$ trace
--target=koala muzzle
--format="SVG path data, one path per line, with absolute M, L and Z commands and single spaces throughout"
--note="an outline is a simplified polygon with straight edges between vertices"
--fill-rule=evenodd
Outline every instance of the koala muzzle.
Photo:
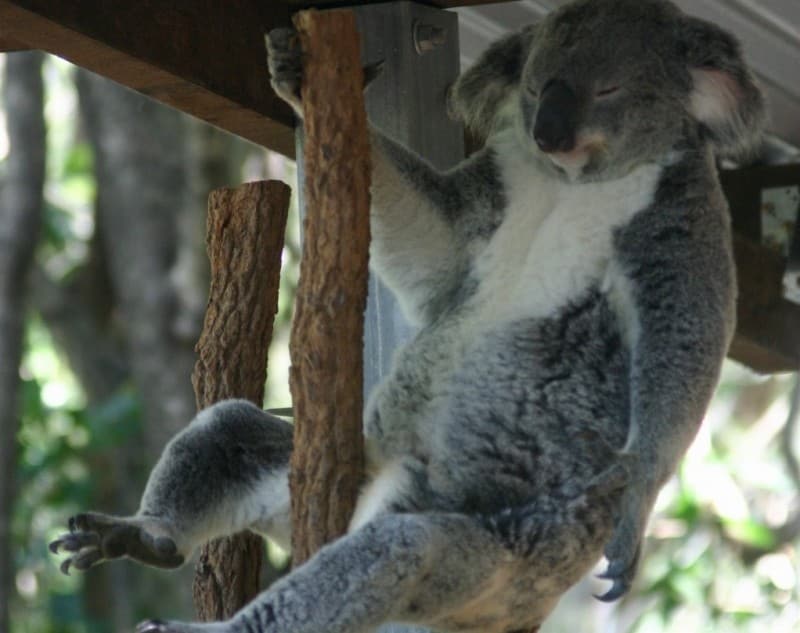
M 559 80 L 551 80 L 545 86 L 541 94 L 533 131 L 534 140 L 541 151 L 546 153 L 563 152 L 568 152 L 574 149 L 578 116 L 578 99 L 576 94 L 566 82 Z

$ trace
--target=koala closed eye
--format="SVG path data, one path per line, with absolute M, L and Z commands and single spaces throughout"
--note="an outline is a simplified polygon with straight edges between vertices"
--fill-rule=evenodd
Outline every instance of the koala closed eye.
M 614 95 L 621 90 L 621 85 L 611 85 L 611 86 L 599 89 L 595 93 L 595 97 L 600 99 Z

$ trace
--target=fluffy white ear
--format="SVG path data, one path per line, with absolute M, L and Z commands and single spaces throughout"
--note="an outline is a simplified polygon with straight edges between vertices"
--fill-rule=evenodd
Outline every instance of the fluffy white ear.
M 699 121 L 711 127 L 717 126 L 729 119 L 738 116 L 738 104 L 741 99 L 742 95 L 737 83 L 731 76 L 722 71 L 711 69 L 691 69 L 693 84 L 689 108 L 692 115 Z
M 688 111 L 704 128 L 716 152 L 723 156 L 738 157 L 752 153 L 758 146 L 766 117 L 763 97 L 742 57 L 739 43 L 729 34 L 710 23 L 686 16 L 681 25 L 682 42 L 693 84 L 689 97 Z

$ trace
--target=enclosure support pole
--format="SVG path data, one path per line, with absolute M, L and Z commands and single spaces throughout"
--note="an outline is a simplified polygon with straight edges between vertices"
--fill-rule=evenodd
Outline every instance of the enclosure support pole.
M 209 200 L 207 244 L 211 267 L 211 285 L 203 329 L 196 348 L 198 359 L 192 378 L 199 409 L 229 398 L 244 398 L 262 407 L 266 374 L 267 354 L 277 307 L 281 257 L 290 196 L 290 188 L 280 181 L 249 183 L 234 189 L 218 189 L 211 193 Z M 264 548 L 263 539 L 249 533 L 242 533 L 233 537 L 218 539 L 204 546 L 197 564 L 193 591 L 195 606 L 199 618 L 205 621 L 227 619 L 259 593 L 259 577 Z
M 362 63 L 368 64 L 383 60 L 383 70 L 370 86 L 365 96 L 369 121 L 384 133 L 416 152 L 441 170 L 457 164 L 464 156 L 463 127 L 449 118 L 446 111 L 446 91 L 460 72 L 457 14 L 405 1 L 358 7 L 355 11 L 362 38 Z M 389 372 L 394 351 L 400 343 L 408 338 L 411 332 L 393 295 L 375 276 L 370 276 L 367 312 L 365 318 L 365 394 L 369 392 Z

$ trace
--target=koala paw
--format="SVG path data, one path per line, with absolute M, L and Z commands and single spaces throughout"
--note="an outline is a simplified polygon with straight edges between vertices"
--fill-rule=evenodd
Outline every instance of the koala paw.
M 628 455 L 621 456 L 626 469 L 630 474 L 630 478 L 622 495 L 619 512 L 611 539 L 605 549 L 605 555 L 608 561 L 608 568 L 598 577 L 612 581 L 612 587 L 604 594 L 596 597 L 600 600 L 609 602 L 617 600 L 629 591 L 636 573 L 642 545 L 643 537 L 649 514 L 656 496 L 646 476 L 642 475 L 642 465 Z
M 140 520 L 115 517 L 98 513 L 89 512 L 76 515 L 69 519 L 69 531 L 50 543 L 49 548 L 52 553 L 68 552 L 72 554 L 62 562 L 60 568 L 63 573 L 68 575 L 71 568 L 84 571 L 105 561 L 127 556 L 140 562 L 157 567 L 170 568 L 179 567 L 184 561 L 184 556 L 179 553 L 173 539 L 157 533 L 166 531 L 162 529 L 146 529 L 145 523 L 156 524 L 155 520 Z
M 138 624 L 136 628 L 136 633 L 166 633 L 170 632 L 169 623 L 164 621 L 151 619 L 152 620 L 146 620 Z
M 230 629 L 225 624 L 220 622 L 202 623 L 189 623 L 174 621 L 165 621 L 152 619 L 144 621 L 137 625 L 136 633 L 228 633 Z
M 271 78 L 271 84 L 277 95 L 283 99 L 293 107 L 297 113 L 301 115 L 300 87 L 301 89 L 303 59 L 299 38 L 295 30 L 288 28 L 279 28 L 271 31 L 267 34 L 265 39 L 268 55 L 268 66 Z

